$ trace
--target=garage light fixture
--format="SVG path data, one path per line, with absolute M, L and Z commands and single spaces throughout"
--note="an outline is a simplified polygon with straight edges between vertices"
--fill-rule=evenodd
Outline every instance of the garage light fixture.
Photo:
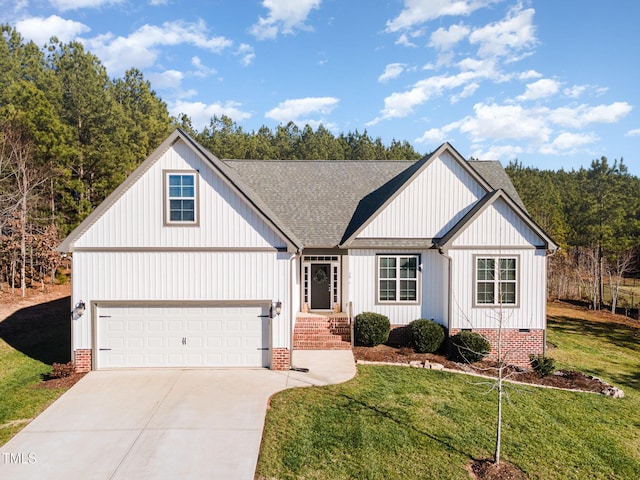
M 81 299 L 75 307 L 75 312 L 78 317 L 81 317 L 85 312 L 86 306 L 85 304 Z
M 274 316 L 278 316 L 281 314 L 282 310 L 282 302 L 278 300 L 278 301 L 273 303 L 272 306 L 272 311 L 274 315 Z

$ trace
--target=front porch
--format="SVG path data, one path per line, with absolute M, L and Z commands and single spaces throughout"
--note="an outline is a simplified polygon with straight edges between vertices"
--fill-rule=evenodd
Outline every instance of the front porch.
M 302 312 L 297 314 L 293 338 L 293 350 L 346 350 L 351 349 L 351 319 L 347 313 L 338 313 L 332 312 L 324 314 L 316 313 Z

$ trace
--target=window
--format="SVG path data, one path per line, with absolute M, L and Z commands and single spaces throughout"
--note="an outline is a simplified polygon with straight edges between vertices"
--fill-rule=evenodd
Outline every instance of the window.
M 399 255 L 390 256 L 387 255 L 378 257 L 378 302 L 409 303 L 418 303 L 418 255 L 403 256 Z
M 517 305 L 517 257 L 476 257 L 476 304 L 481 305 Z
M 196 174 L 192 173 L 172 172 L 167 172 L 165 179 L 166 202 L 165 207 L 165 223 L 170 224 L 196 224 L 198 220 L 196 195 L 197 193 L 197 183 Z

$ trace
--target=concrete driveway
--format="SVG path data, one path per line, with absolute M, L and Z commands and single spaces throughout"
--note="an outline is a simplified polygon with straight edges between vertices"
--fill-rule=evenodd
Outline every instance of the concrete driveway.
M 286 388 L 344 382 L 356 374 L 351 351 L 312 352 L 294 352 L 294 365 L 311 369 L 308 373 L 271 371 L 264 369 L 148 369 L 91 372 L 0 449 L 0 479 L 71 479 L 75 478 L 103 480 L 110 479 L 253 479 L 259 451 L 267 403 L 270 396 Z

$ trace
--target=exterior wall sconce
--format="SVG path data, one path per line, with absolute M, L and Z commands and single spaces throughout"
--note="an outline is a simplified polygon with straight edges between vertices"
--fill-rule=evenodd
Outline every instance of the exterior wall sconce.
M 272 319 L 274 316 L 278 316 L 281 314 L 282 310 L 282 302 L 278 300 L 278 301 L 273 303 L 272 306 Z
M 85 303 L 81 300 L 76 304 L 75 308 L 75 312 L 78 317 L 80 317 L 85 313 L 86 307 Z

